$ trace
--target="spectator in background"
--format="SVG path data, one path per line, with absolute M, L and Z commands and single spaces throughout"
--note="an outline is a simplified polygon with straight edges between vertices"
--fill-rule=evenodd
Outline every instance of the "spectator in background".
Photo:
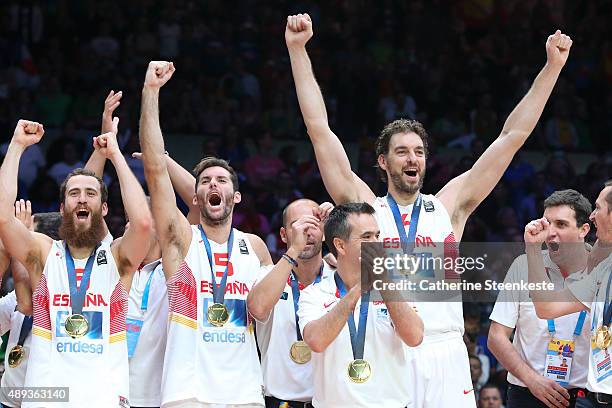
M 274 141 L 269 132 L 265 132 L 257 141 L 258 147 L 258 153 L 247 160 L 244 166 L 245 174 L 250 185 L 255 188 L 272 188 L 281 170 L 285 168 L 283 161 L 278 158 L 274 153 Z
M 488 383 L 483 386 L 480 391 L 478 402 L 478 408 L 503 408 L 502 400 L 501 391 L 498 386 Z
M 53 76 L 43 82 L 43 87 L 39 92 L 35 103 L 36 117 L 48 128 L 61 126 L 66 120 L 68 111 L 72 102 L 72 97 L 63 91 L 58 76 Z
M 243 190 L 241 195 L 242 197 L 240 204 L 234 212 L 233 221 L 234 227 L 242 231 L 255 234 L 261 237 L 266 237 L 270 232 L 270 226 L 266 217 L 257 210 L 252 193 Z
M 481 361 L 479 357 L 472 354 L 470 356 L 469 354 L 470 371 L 473 390 L 476 400 L 478 400 L 481 386 L 479 383 L 479 379 L 482 375 L 482 365 Z
M 555 103 L 554 110 L 554 115 L 546 122 L 545 133 L 546 144 L 551 148 L 565 151 L 576 148 L 579 142 L 577 129 L 571 120 L 568 107 L 564 101 L 560 100 Z
M 75 169 L 84 167 L 84 163 L 80 159 L 81 155 L 79 151 L 79 148 L 74 140 L 70 139 L 66 139 L 63 145 L 63 152 L 62 161 L 59 162 L 52 165 L 48 172 L 49 176 L 54 179 L 59 186 L 62 182 L 71 171 Z
M 19 164 L 19 168 L 18 179 L 20 186 L 26 189 L 26 191 L 32 186 L 38 175 L 40 170 L 46 166 L 46 161 L 39 144 L 34 144 L 24 151 Z M 5 143 L 0 146 L 0 152 L 2 158 L 6 155 L 8 147 L 8 143 Z

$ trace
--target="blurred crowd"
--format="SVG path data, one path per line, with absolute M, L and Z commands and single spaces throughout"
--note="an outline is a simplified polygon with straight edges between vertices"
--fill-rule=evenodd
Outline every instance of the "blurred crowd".
M 161 121 L 166 139 L 180 133 L 201 135 L 201 154 L 225 157 L 240 173 L 243 199 L 234 216 L 235 226 L 264 237 L 274 257 L 283 248 L 278 236 L 281 209 L 299 196 L 328 201 L 312 152 L 302 152 L 299 142 L 307 140 L 296 99 L 283 34 L 286 15 L 308 11 L 318 32 L 308 49 L 326 100 L 331 127 L 342 140 L 357 145 L 356 172 L 370 185 L 385 189 L 376 177 L 373 141 L 384 124 L 398 117 L 422 120 L 432 139 L 424 191 L 435 193 L 450 179 L 468 169 L 501 130 L 503 122 L 545 61 L 544 41 L 558 27 L 572 36 L 575 45 L 540 123 L 524 149 L 539 152 L 537 163 L 519 154 L 489 198 L 468 221 L 464 241 L 522 241 L 524 223 L 541 215 L 543 199 L 556 189 L 575 188 L 593 201 L 603 182 L 612 176 L 611 136 L 612 122 L 612 36 L 607 24 L 612 19 L 612 3 L 603 0 L 584 2 L 557 0 L 467 0 L 393 1 L 337 0 L 321 3 L 310 1 L 241 1 L 231 5 L 219 0 L 191 1 L 133 0 L 119 4 L 106 0 L 54 1 L 19 0 L 2 2 L 0 17 L 0 153 L 4 154 L 17 119 L 26 118 L 43 123 L 48 133 L 56 136 L 44 149 L 33 145 L 23 157 L 19 177 L 19 195 L 32 200 L 34 212 L 58 210 L 58 185 L 71 169 L 83 166 L 91 151 L 90 138 L 99 131 L 103 102 L 110 89 L 124 91 L 119 110 L 122 149 L 138 177 L 144 182 L 141 164 L 130 155 L 138 149 L 138 122 L 140 89 L 148 60 L 173 60 L 178 72 L 161 99 Z M 487 308 L 467 308 L 471 317 L 465 324 L 476 355 L 481 355 L 481 369 L 496 379 L 496 361 L 485 351 Z M 118 184 L 109 172 L 109 226 L 115 237 L 122 234 L 124 217 Z M 577 171 L 569 155 L 586 152 L 585 171 Z M 436 150 L 451 149 L 454 161 L 438 155 Z M 189 169 L 193 165 L 174 158 Z

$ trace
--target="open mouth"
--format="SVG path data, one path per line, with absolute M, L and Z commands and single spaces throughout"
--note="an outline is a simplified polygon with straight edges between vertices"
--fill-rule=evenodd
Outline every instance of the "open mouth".
M 557 252 L 559 249 L 559 243 L 555 242 L 551 242 L 547 244 L 550 251 Z
M 419 174 L 418 173 L 416 169 L 409 169 L 404 172 L 407 176 L 411 177 L 415 177 Z
M 80 209 L 76 211 L 76 213 L 77 219 L 81 220 L 85 220 L 87 219 L 89 215 L 89 211 L 85 209 Z
M 221 197 L 218 193 L 214 192 L 213 192 L 211 193 L 210 193 L 208 198 L 208 202 L 210 206 L 215 207 L 220 205 L 222 201 Z

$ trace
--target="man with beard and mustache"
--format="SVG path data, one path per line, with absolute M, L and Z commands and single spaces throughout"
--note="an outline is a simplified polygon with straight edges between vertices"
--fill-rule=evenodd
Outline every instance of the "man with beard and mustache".
M 173 75 L 175 68 L 171 62 L 152 61 L 147 69 L 142 95 L 140 138 L 145 175 L 151 198 L 152 211 L 162 252 L 162 263 L 167 282 L 170 313 L 162 383 L 162 407 L 226 406 L 261 407 L 265 404 L 262 393 L 263 383 L 253 329 L 252 317 L 247 308 L 247 296 L 262 269 L 266 270 L 272 267 L 271 257 L 262 239 L 232 228 L 233 206 L 241 201 L 237 175 L 225 160 L 212 157 L 203 158 L 194 171 L 196 179 L 193 201 L 200 209 L 200 219 L 198 225 L 191 226 L 185 216 L 179 211 L 168 172 L 163 138 L 159 122 L 158 102 L 160 89 Z M 286 255 L 275 267 L 288 268 L 287 263 L 296 262 L 290 255 Z
M 529 290 L 538 317 L 544 319 L 553 319 L 570 314 L 585 311 L 591 312 L 592 323 L 589 327 L 591 336 L 587 382 L 587 401 L 581 401 L 581 407 L 609 407 L 612 403 L 612 366 L 610 362 L 610 349 L 612 345 L 612 334 L 610 329 L 612 318 L 612 297 L 610 290 L 612 283 L 612 180 L 608 180 L 595 202 L 595 208 L 589 218 L 595 224 L 597 241 L 593 246 L 587 262 L 588 273 L 583 279 L 571 283 L 564 289 L 555 291 Z M 541 250 L 542 244 L 549 235 L 551 224 L 547 217 L 531 221 L 526 225 L 524 235 L 530 283 L 549 282 Z
M 303 340 L 299 329 L 297 315 L 300 292 L 313 283 L 333 277 L 333 268 L 322 259 L 323 228 L 322 224 L 333 207 L 330 203 L 324 203 L 320 206 L 314 201 L 307 199 L 299 199 L 289 204 L 283 211 L 283 225 L 280 230 L 281 240 L 287 244 L 287 254 L 298 261 L 296 266 L 286 263 L 283 268 L 277 269 L 258 280 L 247 297 L 247 305 L 251 314 L 261 321 L 256 324 L 257 340 L 261 353 L 266 408 L 277 408 L 286 402 L 292 407 L 305 407 L 312 401 L 313 391 L 312 366 L 310 362 L 310 350 Z
M 428 137 L 424 127 L 418 121 L 399 119 L 385 126 L 376 143 L 377 164 L 381 175 L 388 187 L 388 195 L 378 198 L 371 189 L 351 171 L 350 163 L 340 140 L 329 127 L 324 101 L 314 75 L 305 46 L 313 34 L 311 19 L 306 13 L 288 17 L 285 34 L 299 104 L 326 188 L 336 205 L 349 202 L 367 202 L 376 209 L 376 216 L 384 242 L 400 247 L 400 243 L 427 243 L 431 249 L 420 247 L 419 251 L 435 251 L 431 255 L 435 257 L 453 256 L 461 239 L 467 218 L 488 195 L 499 181 L 515 154 L 524 143 L 534 128 L 567 59 L 572 42 L 570 38 L 559 31 L 549 37 L 546 43 L 547 62 L 535 80 L 531 88 L 507 119 L 500 135 L 481 156 L 470 170 L 452 180 L 435 195 L 425 195 L 420 192 L 425 174 Z M 406 377 L 398 379 L 398 387 L 408 387 L 416 407 L 475 407 L 475 400 L 470 379 L 468 355 L 461 336 L 464 330 L 461 298 L 458 294 L 452 301 L 431 301 L 417 302 L 416 307 L 425 325 L 425 337 L 421 346 L 406 349 L 414 358 L 407 364 Z M 456 280 L 460 277 L 452 270 L 438 270 L 429 275 L 436 280 L 447 279 Z
M 152 222 L 143 190 L 129 168 L 117 145 L 116 136 L 117 120 L 114 126 L 115 133 L 106 133 L 93 139 L 94 148 L 113 163 L 120 183 L 124 207 L 131 220 L 131 227 L 122 238 L 111 244 L 101 242 L 104 237 L 102 218 L 107 212 L 107 191 L 103 181 L 87 170 L 76 169 L 67 176 L 60 189 L 62 222 L 59 233 L 62 240 L 55 241 L 44 235 L 30 231 L 16 218 L 12 204 L 16 196 L 19 159 L 26 148 L 38 142 L 44 134 L 42 124 L 20 120 L 17 125 L 5 159 L 0 170 L 0 236 L 9 254 L 27 267 L 33 286 L 33 312 L 32 345 L 25 385 L 32 387 L 69 387 L 69 401 L 62 406 L 81 407 L 94 403 L 98 406 L 128 406 L 129 385 L 126 334 L 127 298 L 134 272 L 146 255 L 149 242 L 141 238 L 150 234 Z M 21 405 L 25 407 L 40 406 L 29 402 Z
M 588 351 L 590 347 L 590 334 L 591 315 L 584 312 L 549 320 L 539 318 L 528 293 L 524 291 L 501 291 L 492 312 L 488 340 L 489 349 L 508 371 L 508 408 L 533 407 L 544 407 L 548 405 L 573 407 L 576 403 L 576 396 L 580 394 L 586 384 L 588 369 Z M 548 249 L 542 252 L 547 277 L 559 290 L 585 277 L 590 247 L 584 241 L 590 229 L 589 218 L 592 208 L 589 200 L 575 190 L 554 191 L 544 202 L 544 216 L 551 224 L 545 239 Z M 555 370 L 549 368 L 548 354 L 551 335 L 557 340 L 573 341 L 575 345 L 572 349 L 571 355 L 564 352 L 563 356 L 572 358 L 568 374 L 551 377 Z M 503 283 L 528 282 L 527 256 L 523 254 L 514 260 Z M 509 340 L 514 331 L 514 343 Z M 549 365 L 559 365 L 553 359 Z

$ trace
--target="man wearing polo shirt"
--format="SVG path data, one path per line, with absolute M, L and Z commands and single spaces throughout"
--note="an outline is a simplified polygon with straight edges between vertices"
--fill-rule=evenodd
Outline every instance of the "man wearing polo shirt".
M 307 199 L 299 199 L 289 204 L 283 211 L 283 226 L 280 231 L 281 238 L 288 246 L 287 256 L 298 265 L 287 264 L 285 268 L 265 274 L 249 293 L 247 304 L 250 313 L 258 320 L 256 324 L 257 339 L 260 350 L 267 408 L 277 408 L 286 402 L 291 408 L 311 406 L 313 387 L 311 352 L 303 340 L 299 331 L 297 321 L 298 304 L 301 291 L 313 283 L 328 279 L 333 279 L 333 269 L 322 259 L 323 221 L 333 206 L 329 203 L 325 203 L 320 206 L 314 201 Z
M 500 293 L 492 313 L 488 341 L 489 348 L 508 371 L 508 408 L 525 407 L 544 407 L 551 403 L 555 406 L 566 406 L 559 404 L 569 402 L 574 407 L 576 395 L 586 384 L 588 369 L 590 314 L 583 312 L 548 320 L 538 318 L 533 305 L 526 292 L 509 291 Z M 547 275 L 559 289 L 582 278 L 587 265 L 588 251 L 583 241 L 590 228 L 588 220 L 592 204 L 576 190 L 564 190 L 555 192 L 544 201 L 544 217 L 551 223 L 545 240 L 549 249 L 542 252 Z M 508 283 L 528 281 L 527 255 L 521 255 L 512 264 L 504 282 Z M 566 340 L 574 342 L 575 346 L 571 347 L 575 354 L 566 349 L 562 356 L 549 354 L 549 347 L 552 335 L 556 341 Z M 516 329 L 513 348 L 509 338 Z M 566 367 L 562 366 L 565 359 Z M 561 357 L 560 361 L 554 360 Z
M 591 346 L 589 352 L 589 368 L 587 386 L 587 402 L 581 403 L 581 407 L 612 407 L 612 366 L 610 362 L 610 349 L 612 342 L 609 328 L 612 315 L 610 287 L 612 282 L 612 179 L 605 184 L 596 201 L 595 208 L 590 217 L 597 229 L 597 241 L 590 253 L 588 261 L 588 275 L 583 279 L 569 284 L 567 288 L 560 291 L 551 291 L 535 290 L 529 291 L 539 318 L 551 319 L 585 310 L 590 311 L 592 316 L 591 333 Z M 551 224 L 546 218 L 530 221 L 525 228 L 526 251 L 529 267 L 529 283 L 547 281 L 544 263 L 539 247 L 547 235 Z
M 337 258 L 337 270 L 334 277 L 309 286 L 301 293 L 299 305 L 299 324 L 305 341 L 312 351 L 312 360 L 314 384 L 313 406 L 318 407 L 350 408 L 359 407 L 379 407 L 397 408 L 409 405 L 410 397 L 407 384 L 414 380 L 405 377 L 407 363 L 404 345 L 417 346 L 423 340 L 423 323 L 407 302 L 369 302 L 371 289 L 361 287 L 361 243 L 378 242 L 380 231 L 374 216 L 374 210 L 368 203 L 350 203 L 337 206 L 331 212 L 325 224 L 325 236 L 331 251 Z M 385 300 L 387 294 L 381 293 Z

